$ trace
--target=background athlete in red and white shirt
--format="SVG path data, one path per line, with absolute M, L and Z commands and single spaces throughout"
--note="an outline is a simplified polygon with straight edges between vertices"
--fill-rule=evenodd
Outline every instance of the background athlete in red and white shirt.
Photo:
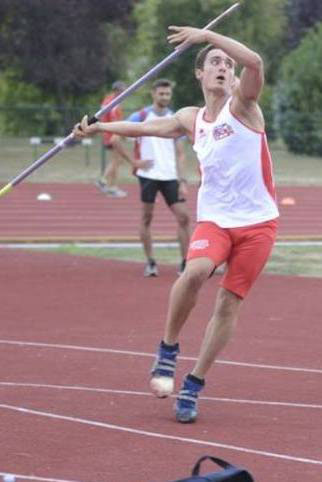
M 103 132 L 103 148 L 107 150 L 108 154 L 108 162 L 104 172 L 100 178 L 96 183 L 100 190 L 109 196 L 121 198 L 125 197 L 128 194 L 118 186 L 118 176 L 120 165 L 124 159 L 132 165 L 132 158 L 124 146 L 122 138 L 119 136 L 109 132 Z M 110 103 L 126 89 L 126 84 L 121 81 L 115 81 L 112 85 L 112 91 L 105 95 L 101 105 L 102 107 Z M 123 120 L 124 116 L 122 108 L 118 105 L 110 111 L 103 115 L 101 120 L 104 122 L 111 122 Z
M 202 343 L 198 359 L 191 373 L 186 376 L 176 401 L 176 417 L 179 422 L 187 423 L 196 420 L 198 395 L 203 388 L 205 375 L 230 338 L 243 300 L 267 261 L 275 241 L 278 212 L 276 204 L 271 168 L 271 161 L 264 131 L 264 119 L 257 102 L 264 83 L 263 61 L 259 55 L 237 41 L 213 32 L 187 27 L 170 27 L 173 33 L 168 37 L 169 42 L 181 45 L 205 43 L 211 44 L 198 54 L 195 69 L 205 100 L 205 108 L 189 107 L 181 109 L 171 118 L 156 120 L 144 123 L 98 123 L 88 127 L 86 115 L 81 124 L 82 130 L 75 126 L 74 135 L 81 137 L 106 130 L 126 136 L 149 136 L 176 137 L 184 134 L 190 137 L 200 162 L 202 177 L 198 198 L 198 223 L 190 244 L 185 271 L 172 287 L 164 335 L 152 371 L 151 388 L 157 396 L 163 397 L 171 394 L 174 388 L 174 377 L 176 358 L 179 351 L 178 338 L 181 330 L 197 300 L 199 290 L 218 265 L 226 260 L 227 269 L 218 291 L 214 312 L 210 319 Z M 236 63 L 242 66 L 240 81 L 236 83 L 235 71 Z

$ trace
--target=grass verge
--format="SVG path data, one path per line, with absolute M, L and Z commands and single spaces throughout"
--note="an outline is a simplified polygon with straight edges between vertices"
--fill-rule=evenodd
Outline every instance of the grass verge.
M 317 277 L 322 277 L 322 245 L 311 245 L 299 244 L 297 245 L 279 245 L 275 246 L 271 258 L 267 264 L 264 272 L 282 275 L 287 275 Z M 108 259 L 113 259 L 136 262 L 144 262 L 145 259 L 141 248 L 134 247 L 124 248 L 111 248 L 99 247 L 95 248 L 79 247 L 71 245 L 62 245 L 61 247 L 51 249 L 57 252 L 61 252 L 73 255 L 88 256 L 93 256 Z M 157 248 L 155 250 L 155 257 L 160 264 L 179 264 L 180 258 L 178 249 L 174 247 Z
M 97 179 L 102 168 L 102 157 L 106 157 L 107 162 L 109 153 L 102 149 L 101 137 L 94 137 L 90 147 L 85 147 L 80 144 L 65 149 L 55 157 L 34 172 L 27 181 L 34 182 L 92 182 Z M 294 154 L 289 152 L 281 141 L 275 141 L 270 144 L 274 165 L 276 184 L 281 185 L 322 185 L 322 158 Z M 0 161 L 1 165 L 0 182 L 5 183 L 27 167 L 36 159 L 54 146 L 51 144 L 44 144 L 36 148 L 30 144 L 30 139 L 26 138 L 0 137 Z M 191 146 L 187 141 L 186 146 L 186 176 L 190 182 L 199 182 L 200 177 L 197 162 Z M 119 183 L 125 183 L 137 182 L 128 165 L 123 162 L 119 174 Z M 133 153 L 133 141 L 127 141 L 127 149 Z

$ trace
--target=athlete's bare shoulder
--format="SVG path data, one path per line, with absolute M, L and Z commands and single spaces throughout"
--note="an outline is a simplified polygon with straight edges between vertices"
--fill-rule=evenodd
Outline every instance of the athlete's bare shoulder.
M 232 112 L 249 127 L 260 131 L 265 128 L 265 123 L 264 119 L 263 114 L 259 105 L 256 100 L 250 99 L 245 99 L 240 93 L 239 89 L 236 89 L 233 94 L 232 98 L 231 107 Z
M 187 136 L 189 136 L 191 140 L 193 137 L 194 126 L 197 113 L 199 109 L 198 107 L 192 106 L 188 106 L 190 107 L 185 107 L 176 112 L 175 116 L 184 130 Z

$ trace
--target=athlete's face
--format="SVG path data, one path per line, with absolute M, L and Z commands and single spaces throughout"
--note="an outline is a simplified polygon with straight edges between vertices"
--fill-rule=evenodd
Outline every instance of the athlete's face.
M 235 75 L 235 61 L 220 49 L 211 49 L 208 53 L 205 59 L 204 64 L 202 69 L 196 69 L 196 77 L 201 81 L 201 86 L 207 90 L 222 93 L 231 92 L 234 83 Z
M 168 106 L 170 104 L 172 96 L 172 88 L 170 87 L 164 87 L 160 86 L 153 90 L 152 91 L 152 96 L 153 102 L 156 106 L 160 108 L 164 108 Z

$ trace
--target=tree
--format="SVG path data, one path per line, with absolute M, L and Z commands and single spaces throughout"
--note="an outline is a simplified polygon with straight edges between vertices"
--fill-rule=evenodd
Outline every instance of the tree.
M 73 105 L 89 94 L 94 92 L 107 82 L 113 82 L 120 69 L 122 54 L 115 55 L 114 47 L 126 35 L 122 29 L 113 24 L 127 21 L 134 0 L 123 0 L 116 2 L 112 0 L 23 0 L 2 0 L 0 11 L 2 15 L 0 27 L 0 64 L 3 69 L 10 68 L 11 76 L 15 73 L 16 81 L 31 84 L 47 97 L 53 99 L 59 105 L 64 106 Z M 71 125 L 71 119 L 64 117 L 66 127 Z
M 283 61 L 281 71 L 281 79 L 277 88 L 278 117 L 281 134 L 290 150 L 294 152 L 315 155 L 322 155 L 322 79 L 321 75 L 322 67 L 322 23 L 319 23 L 303 38 L 297 49 L 293 50 Z
M 308 31 L 312 27 L 318 22 L 322 22 L 322 4 L 321 0 L 288 0 L 287 2 L 285 11 L 288 18 L 288 32 L 287 39 L 289 48 L 292 49 L 297 47 L 301 39 Z
M 134 15 L 137 25 L 136 41 L 130 55 L 140 60 L 131 68 L 133 77 L 140 75 L 171 52 L 172 48 L 167 43 L 166 37 L 169 25 L 189 25 L 202 27 L 227 8 L 227 0 L 196 0 L 192 2 L 188 0 L 143 0 L 135 6 Z M 267 81 L 274 82 L 279 62 L 283 54 L 283 47 L 280 46 L 285 31 L 285 17 L 283 13 L 283 7 L 286 0 L 269 0 L 248 0 L 239 10 L 223 20 L 217 28 L 218 32 L 229 35 L 246 43 L 259 52 L 265 58 Z M 169 77 L 176 82 L 177 86 L 174 93 L 174 103 L 176 108 L 201 101 L 201 95 L 193 70 L 194 58 L 198 47 L 194 47 L 185 53 L 161 75 Z

